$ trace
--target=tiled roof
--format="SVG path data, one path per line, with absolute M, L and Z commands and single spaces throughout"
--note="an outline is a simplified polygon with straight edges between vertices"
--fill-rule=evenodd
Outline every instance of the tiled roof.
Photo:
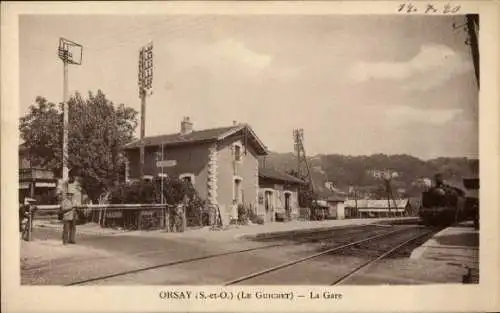
M 238 126 L 233 126 L 231 127 L 225 127 L 208 129 L 197 131 L 192 131 L 191 133 L 183 135 L 180 133 L 170 134 L 155 136 L 146 137 L 141 141 L 140 139 L 132 142 L 124 146 L 127 149 L 134 148 L 138 148 L 143 143 L 147 146 L 154 146 L 164 144 L 165 146 L 186 143 L 190 143 L 216 140 L 220 136 L 229 131 L 236 128 Z
M 246 128 L 249 132 L 251 138 L 252 136 L 257 145 L 259 154 L 267 154 L 265 147 L 256 136 L 248 125 L 242 124 L 226 127 L 214 128 L 196 131 L 192 131 L 191 133 L 185 134 L 178 133 L 146 137 L 141 141 L 140 139 L 124 145 L 124 149 L 137 149 L 143 144 L 146 146 L 158 146 L 162 144 L 166 147 L 173 146 L 217 141 L 223 139 L 224 137 L 235 133 Z
M 321 199 L 330 202 L 341 202 L 345 201 L 345 196 L 344 198 L 341 194 L 333 192 L 333 191 L 325 189 L 321 189 L 316 192 L 317 196 Z
M 281 172 L 269 167 L 259 167 L 259 177 L 277 180 L 279 181 L 298 184 L 305 184 L 305 182 L 291 175 L 284 173 Z

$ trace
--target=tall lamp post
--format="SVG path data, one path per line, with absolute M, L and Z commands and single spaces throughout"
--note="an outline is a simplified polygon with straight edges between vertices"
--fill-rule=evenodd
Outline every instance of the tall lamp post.
M 140 150 L 140 178 L 142 179 L 144 176 L 144 146 L 146 111 L 146 96 L 152 94 L 153 68 L 153 45 L 151 41 L 149 44 L 141 48 L 139 52 L 138 82 L 139 92 L 139 96 L 141 100 L 141 114 L 140 137 L 141 141 Z
M 81 65 L 83 48 L 81 45 L 61 37 L 59 41 L 58 56 L 63 62 L 63 143 L 62 150 L 63 154 L 62 163 L 62 172 L 63 192 L 65 197 L 68 190 L 69 173 L 68 160 L 68 145 L 69 141 L 68 136 L 69 112 L 68 97 L 68 64 Z

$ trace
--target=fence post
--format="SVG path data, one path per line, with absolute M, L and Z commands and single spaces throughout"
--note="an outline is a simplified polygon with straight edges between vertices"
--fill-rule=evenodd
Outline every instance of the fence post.
M 104 207 L 102 219 L 102 227 L 106 227 L 106 217 L 107 209 L 108 208 Z
M 141 215 L 141 211 L 140 208 L 137 212 L 137 230 L 141 230 L 140 227 Z
M 167 204 L 165 207 L 165 230 L 166 232 L 170 232 L 171 231 L 170 226 L 170 208 Z
M 181 207 L 183 208 L 182 211 L 182 228 L 181 232 L 184 232 L 186 228 L 187 224 L 187 220 L 186 211 L 187 206 L 185 204 Z
M 28 228 L 27 241 L 31 241 L 32 239 L 32 227 L 33 217 L 32 219 L 33 213 L 31 206 L 30 209 L 29 213 L 27 226 Z

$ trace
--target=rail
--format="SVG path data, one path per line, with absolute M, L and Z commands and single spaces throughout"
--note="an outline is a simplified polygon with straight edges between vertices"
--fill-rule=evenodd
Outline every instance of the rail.
M 316 242 L 320 239 L 328 239 L 333 237 L 337 237 L 337 231 L 345 235 L 352 235 L 365 234 L 372 228 L 379 228 L 372 225 L 364 224 L 366 225 L 358 225 L 351 228 L 353 229 L 346 229 L 349 227 L 341 227 L 324 232 L 327 233 L 318 237 L 317 234 L 310 234 L 310 236 L 304 236 L 303 239 L 296 242 L 286 242 L 274 243 L 262 246 L 231 251 L 220 253 L 210 254 L 198 257 L 183 259 L 154 265 L 131 270 L 124 271 L 86 279 L 69 283 L 67 286 L 88 284 L 88 283 L 119 277 L 134 274 L 167 267 L 183 264 L 218 258 L 233 255 L 256 251 L 282 247 L 308 244 Z
M 346 281 L 370 267 L 377 262 L 383 259 L 392 254 L 403 247 L 416 240 L 428 235 L 433 232 L 431 231 L 427 232 L 417 235 L 399 244 L 387 251 L 380 255 L 374 259 L 368 261 L 349 272 L 344 275 L 330 285 L 337 285 L 341 284 Z
M 316 258 L 327 254 L 369 241 L 386 237 L 400 232 L 405 231 L 405 229 L 398 229 L 393 231 L 379 235 L 371 236 L 371 237 L 356 241 L 346 244 L 334 247 L 318 253 L 298 259 L 294 260 L 272 267 L 240 277 L 224 283 L 225 286 L 231 285 L 254 278 L 262 275 L 280 270 L 284 268 Z

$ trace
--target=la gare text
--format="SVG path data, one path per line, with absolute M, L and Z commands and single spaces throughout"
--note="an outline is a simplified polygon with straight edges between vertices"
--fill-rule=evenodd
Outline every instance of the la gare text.
M 328 300 L 340 300 L 344 297 L 342 294 L 331 291 L 316 292 L 311 291 L 303 294 L 295 294 L 291 291 L 283 292 L 267 292 L 259 291 L 253 292 L 241 291 L 237 292 L 227 291 L 212 292 L 200 291 L 171 291 L 161 290 L 158 295 L 160 299 L 171 300 L 248 300 L 252 299 L 263 300 L 287 300 L 306 299 L 317 300 L 321 299 Z

